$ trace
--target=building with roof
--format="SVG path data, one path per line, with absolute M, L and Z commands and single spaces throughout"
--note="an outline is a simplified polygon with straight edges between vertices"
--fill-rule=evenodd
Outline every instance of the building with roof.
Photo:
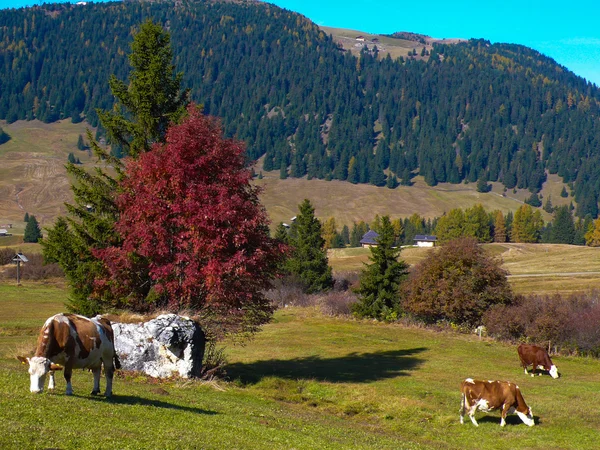
M 361 246 L 363 247 L 367 247 L 376 246 L 378 245 L 376 241 L 379 235 L 374 230 L 370 230 L 366 233 L 365 233 L 360 241 Z
M 434 247 L 437 241 L 437 237 L 433 235 L 416 235 L 413 240 L 418 247 Z

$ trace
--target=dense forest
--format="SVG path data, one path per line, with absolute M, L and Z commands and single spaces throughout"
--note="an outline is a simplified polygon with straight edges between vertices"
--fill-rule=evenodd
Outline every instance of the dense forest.
M 519 45 L 493 44 L 481 39 L 449 45 L 435 44 L 427 58 L 410 57 L 393 60 L 365 47 L 356 58 L 303 16 L 268 4 L 197 1 L 169 2 L 132 2 L 81 5 L 47 4 L 30 8 L 0 10 L 0 118 L 9 121 L 38 119 L 47 122 L 68 118 L 98 124 L 95 108 L 109 109 L 113 102 L 107 82 L 110 74 L 126 80 L 128 67 L 126 59 L 133 31 L 150 16 L 171 32 L 175 68 L 184 73 L 184 86 L 191 88 L 193 100 L 204 105 L 205 112 L 222 118 L 226 134 L 246 140 L 248 156 L 254 160 L 264 155 L 264 170 L 278 170 L 282 176 L 334 179 L 392 187 L 400 183 L 409 185 L 414 174 L 423 175 L 427 184 L 500 181 L 507 189 L 526 188 L 537 194 L 549 173 L 560 175 L 565 183 L 572 183 L 578 216 L 597 217 L 600 188 L 600 90 L 538 52 Z

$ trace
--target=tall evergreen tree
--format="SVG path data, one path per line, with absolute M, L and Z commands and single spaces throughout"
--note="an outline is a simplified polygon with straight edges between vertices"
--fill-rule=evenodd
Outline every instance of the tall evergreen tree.
M 573 244 L 575 239 L 575 228 L 572 214 L 571 213 L 567 205 L 556 207 L 550 235 L 550 242 L 552 243 Z
M 30 215 L 25 228 L 24 233 L 23 241 L 27 243 L 37 243 L 42 237 L 41 229 L 35 215 Z
M 381 320 L 394 320 L 398 317 L 400 299 L 399 294 L 400 281 L 408 275 L 408 265 L 403 261 L 399 260 L 400 248 L 394 246 L 396 239 L 393 226 L 388 216 L 383 216 L 378 230 L 377 245 L 370 247 L 371 253 L 369 258 L 370 262 L 361 273 L 360 284 L 356 291 L 359 297 L 359 301 L 353 305 L 353 312 L 360 317 L 369 317 Z
M 290 239 L 290 243 L 293 248 L 292 254 L 287 263 L 287 268 L 290 273 L 297 276 L 303 284 L 305 292 L 313 293 L 328 289 L 333 286 L 332 270 L 328 263 L 327 253 L 325 247 L 325 241 L 322 236 L 322 227 L 320 221 L 314 216 L 314 209 L 309 200 L 305 199 L 299 206 L 299 212 L 294 223 L 295 235 Z
M 494 215 L 494 242 L 506 242 L 508 234 L 507 235 L 506 224 L 505 219 L 503 213 L 499 210 L 497 210 Z
M 110 88 L 117 101 L 115 110 L 97 111 L 101 123 L 106 130 L 110 142 L 119 145 L 126 155 L 136 157 L 139 153 L 148 151 L 154 142 L 163 142 L 169 124 L 178 121 L 183 115 L 188 102 L 189 90 L 181 90 L 182 73 L 175 73 L 172 50 L 170 44 L 170 34 L 159 25 L 147 20 L 140 28 L 131 45 L 129 60 L 132 69 L 127 83 L 112 75 L 109 81 Z
M 97 314 L 109 307 L 114 300 L 110 297 L 92 298 L 94 279 L 103 277 L 105 270 L 103 264 L 92 254 L 92 250 L 119 245 L 119 239 L 113 227 L 118 219 L 118 209 L 115 202 L 119 179 L 123 174 L 121 161 L 111 155 L 99 145 L 88 129 L 87 136 L 92 149 L 98 158 L 112 165 L 117 173 L 117 179 L 98 166 L 92 174 L 71 163 L 67 164 L 67 172 L 74 179 L 72 187 L 76 204 L 67 204 L 68 217 L 59 219 L 41 242 L 44 258 L 48 262 L 57 262 L 65 272 L 70 288 L 68 307 L 71 311 L 87 315 Z M 180 91 L 181 75 L 175 75 L 170 59 L 169 34 L 159 26 L 147 20 L 134 36 L 130 58 L 132 68 L 128 85 L 112 77 L 110 84 L 118 103 L 113 111 L 97 111 L 101 124 L 112 143 L 126 149 L 128 154 L 134 157 L 149 149 L 153 142 L 163 142 L 169 121 L 176 121 L 184 114 L 187 101 L 187 91 Z
M 344 245 L 345 246 L 350 244 L 350 233 L 349 229 L 347 225 L 344 225 L 340 234 L 341 236 L 342 242 Z

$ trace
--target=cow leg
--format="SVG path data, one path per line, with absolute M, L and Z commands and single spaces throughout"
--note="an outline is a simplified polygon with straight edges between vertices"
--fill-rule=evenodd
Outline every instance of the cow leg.
M 478 427 L 478 424 L 474 416 L 477 409 L 477 404 L 476 404 L 472 406 L 469 412 L 469 416 L 473 424 L 477 427 Z
M 94 381 L 94 386 L 91 395 L 99 395 L 100 391 L 100 384 L 101 370 L 101 366 L 98 367 L 93 369 L 92 369 Z
M 49 374 L 49 380 L 48 389 L 50 390 L 54 390 L 55 388 L 55 375 L 54 371 L 50 371 Z
M 106 386 L 105 397 L 108 398 L 112 396 L 112 385 L 115 368 L 113 364 L 113 360 L 111 356 L 111 358 L 107 360 L 109 361 L 103 360 L 105 375 L 106 382 Z
M 464 393 L 461 395 L 461 399 L 460 418 L 460 423 L 463 424 L 464 422 L 465 407 L 466 397 Z
M 66 383 L 66 395 L 73 395 L 72 382 L 71 384 L 72 371 L 72 367 L 65 367 L 64 372 L 64 376 Z
M 500 426 L 503 427 L 506 425 L 506 418 L 507 414 L 513 413 L 515 409 L 506 404 L 504 404 L 502 408 L 501 419 L 501 421 Z

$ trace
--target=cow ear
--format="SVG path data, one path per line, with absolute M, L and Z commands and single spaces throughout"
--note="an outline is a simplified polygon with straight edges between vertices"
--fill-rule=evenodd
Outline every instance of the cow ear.
M 29 358 L 21 356 L 17 356 L 17 359 L 23 364 L 28 365 L 29 363 Z
M 50 370 L 53 371 L 59 371 L 63 370 L 63 367 L 59 365 L 55 364 L 51 364 L 50 366 Z

